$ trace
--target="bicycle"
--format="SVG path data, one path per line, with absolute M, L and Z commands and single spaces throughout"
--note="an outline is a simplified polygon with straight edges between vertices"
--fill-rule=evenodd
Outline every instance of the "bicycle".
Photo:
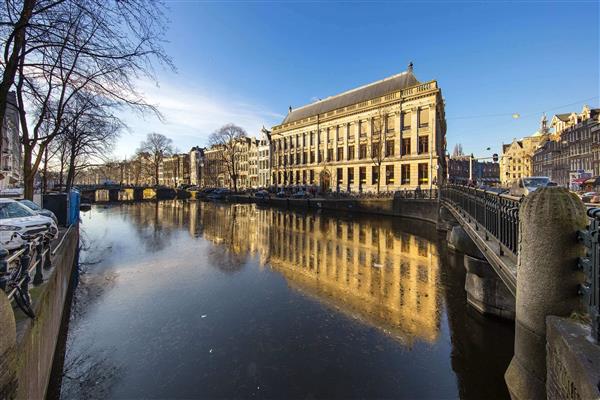
M 40 240 L 46 235 L 46 231 L 31 235 L 23 234 L 16 232 L 12 235 L 11 240 L 15 238 L 17 235 L 26 241 L 18 251 L 22 251 L 19 257 L 16 267 L 7 272 L 7 276 L 0 277 L 0 288 L 7 290 L 9 294 L 13 292 L 13 298 L 18 307 L 30 318 L 35 319 L 35 314 L 31 306 L 31 298 L 29 292 L 29 284 L 31 280 L 29 269 L 31 262 L 31 253 L 38 240 Z M 8 254 L 7 250 L 1 249 L 2 255 L 4 259 Z

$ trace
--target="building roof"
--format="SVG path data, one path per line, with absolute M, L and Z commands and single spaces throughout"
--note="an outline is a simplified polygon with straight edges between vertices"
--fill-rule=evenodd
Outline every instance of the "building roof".
M 388 94 L 420 83 L 411 70 L 401 73 L 342 93 L 295 109 L 288 113 L 282 124 L 289 123 L 319 114 L 328 112 L 332 110 L 344 107 Z
M 555 118 L 556 117 L 561 120 L 565 122 L 568 122 L 570 117 L 571 113 L 564 113 L 562 114 L 555 114 Z

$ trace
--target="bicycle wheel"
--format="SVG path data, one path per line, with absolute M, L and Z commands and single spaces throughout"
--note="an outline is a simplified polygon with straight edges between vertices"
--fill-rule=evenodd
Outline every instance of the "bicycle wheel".
M 25 293 L 19 286 L 16 286 L 16 290 L 14 296 L 15 301 L 18 307 L 22 310 L 24 314 L 33 319 L 36 317 L 31 307 L 31 300 L 29 294 Z

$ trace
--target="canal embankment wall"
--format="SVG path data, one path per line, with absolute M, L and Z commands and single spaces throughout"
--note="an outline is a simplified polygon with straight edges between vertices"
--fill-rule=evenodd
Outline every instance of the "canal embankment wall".
M 65 232 L 52 257 L 52 268 L 44 271 L 44 282 L 31 289 L 32 305 L 36 317 L 33 321 L 19 312 L 14 312 L 6 295 L 0 295 L 0 398 L 35 399 L 44 399 L 51 373 L 56 346 L 60 332 L 63 313 L 77 257 L 79 238 L 79 225 L 73 225 Z
M 230 201 L 245 203 L 253 203 L 270 206 L 288 208 L 297 208 L 330 210 L 370 214 L 393 216 L 421 220 L 435 224 L 438 222 L 439 204 L 437 200 L 433 199 L 416 199 L 398 198 L 376 199 L 332 199 L 316 198 L 304 199 L 282 198 L 268 198 L 264 199 L 241 195 L 239 196 L 230 196 Z

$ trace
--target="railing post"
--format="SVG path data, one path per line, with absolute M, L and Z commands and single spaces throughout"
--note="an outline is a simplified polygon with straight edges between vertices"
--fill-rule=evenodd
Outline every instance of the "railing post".
M 43 244 L 42 240 L 38 240 L 36 244 L 36 262 L 35 273 L 33 281 L 33 284 L 36 285 L 43 283 Z
M 6 278 L 4 277 L 8 272 L 8 262 L 7 260 L 9 255 L 9 251 L 3 248 L 0 248 L 0 288 L 3 292 L 6 288 Z
M 51 252 L 50 239 L 46 238 L 44 238 L 44 248 L 46 252 L 44 259 L 44 269 L 48 270 L 52 267 L 51 256 Z

